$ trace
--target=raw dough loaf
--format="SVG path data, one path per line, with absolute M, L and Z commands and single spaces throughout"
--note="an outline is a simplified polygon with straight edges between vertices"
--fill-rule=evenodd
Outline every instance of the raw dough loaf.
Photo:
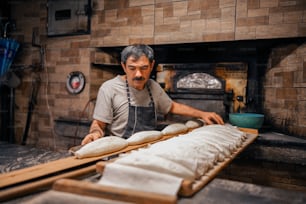
M 119 157 L 114 163 L 124 165 L 136 167 L 149 170 L 172 175 L 185 179 L 189 179 L 194 180 L 195 176 L 194 172 L 191 171 L 182 165 L 178 163 L 172 161 L 158 156 L 147 154 L 143 154 L 137 151 L 136 151 L 122 157 Z
M 203 172 L 207 171 L 209 169 L 214 165 L 215 157 L 213 154 L 207 153 L 201 154 L 201 151 L 197 148 L 193 148 L 189 145 L 176 142 L 175 142 L 171 144 L 170 145 L 165 143 L 161 145 L 161 144 L 154 146 L 153 144 L 150 148 L 146 149 L 143 149 L 139 150 L 139 154 L 152 155 L 157 156 L 171 161 L 179 164 L 183 166 L 193 172 L 193 174 L 197 177 L 203 174 Z
M 171 124 L 167 126 L 161 131 L 163 135 L 171 135 L 175 134 L 184 133 L 188 131 L 188 127 L 185 124 L 181 123 L 175 123 Z
M 145 169 L 139 168 L 132 166 L 122 165 L 115 163 L 108 163 L 105 167 L 103 174 L 100 180 L 97 184 L 99 184 L 107 186 L 111 186 L 124 189 L 131 189 L 139 191 L 144 192 L 163 194 L 177 196 L 177 193 L 182 183 L 182 179 L 168 174 L 163 174 L 158 172 Z M 142 201 L 144 202 L 146 201 L 142 200 L 138 202 L 138 203 Z M 131 203 L 137 203 L 135 201 Z
M 151 130 L 153 131 L 141 131 L 134 134 L 130 137 L 127 140 L 128 144 L 131 145 L 135 145 L 142 144 L 148 142 L 154 141 L 160 139 L 162 137 L 162 133 L 161 132 L 156 130 Z
M 215 148 L 219 151 L 219 153 L 223 155 L 223 157 L 228 157 L 232 154 L 231 153 L 228 148 L 228 145 L 223 143 L 221 142 L 223 141 L 216 140 L 210 136 L 205 137 L 202 132 L 198 131 L 200 132 L 193 132 L 193 131 L 188 134 L 193 136 L 199 143 L 204 143 L 209 146 L 211 146 Z
M 219 140 L 225 142 L 230 143 L 232 148 L 237 148 L 241 146 L 243 142 L 246 138 L 246 134 L 241 131 L 237 130 L 236 128 L 232 126 L 220 125 L 210 125 L 206 126 L 193 130 L 193 132 L 201 132 L 204 136 L 208 136 L 208 135 L 212 137 L 219 138 Z
M 225 134 L 226 135 L 230 137 L 237 138 L 237 137 L 243 141 L 247 138 L 245 133 L 241 131 L 235 127 L 229 124 L 225 124 L 227 125 L 212 125 L 206 126 L 207 128 L 208 129 L 219 132 L 224 132 Z
M 185 124 L 187 127 L 187 128 L 191 129 L 198 128 L 202 126 L 203 126 L 203 122 L 199 120 L 189 120 L 185 122 Z
M 115 136 L 106 136 L 101 138 L 87 144 L 82 147 L 82 148 L 75 152 L 75 156 L 80 159 L 82 158 L 98 156 L 112 152 L 117 151 L 126 147 L 127 145 L 128 147 L 128 143 L 125 139 Z

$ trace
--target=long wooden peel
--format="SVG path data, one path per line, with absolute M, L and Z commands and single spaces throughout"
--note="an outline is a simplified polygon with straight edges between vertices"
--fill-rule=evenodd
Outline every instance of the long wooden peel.
M 15 187 L 10 188 L 3 190 L 0 191 L 0 201 L 4 201 L 19 197 L 35 192 L 39 190 L 45 190 L 51 187 L 54 182 L 59 179 L 68 178 L 74 178 L 83 176 L 92 173 L 96 171 L 95 165 L 91 165 L 91 166 L 83 168 L 66 173 L 61 174 L 42 179 L 35 181 L 19 185 Z
M 84 181 L 78 181 L 70 179 L 62 179 L 55 182 L 53 186 L 53 190 L 64 192 L 74 193 L 75 194 L 95 197 L 128 202 L 143 204 L 150 204 L 154 203 L 163 204 L 173 204 L 177 202 L 177 197 L 169 195 L 147 192 L 140 191 L 120 188 L 95 184 L 90 182 Z

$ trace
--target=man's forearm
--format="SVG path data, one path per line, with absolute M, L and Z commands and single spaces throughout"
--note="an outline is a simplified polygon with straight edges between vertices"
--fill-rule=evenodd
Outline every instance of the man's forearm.
M 180 103 L 175 102 L 174 101 L 170 110 L 171 113 L 176 114 L 187 116 L 196 117 L 200 118 L 201 116 L 202 111 L 199 110 L 194 108 Z
M 89 133 L 97 133 L 101 136 L 99 137 L 103 137 L 105 132 L 106 124 L 97 120 L 93 120 L 93 121 L 90 127 Z

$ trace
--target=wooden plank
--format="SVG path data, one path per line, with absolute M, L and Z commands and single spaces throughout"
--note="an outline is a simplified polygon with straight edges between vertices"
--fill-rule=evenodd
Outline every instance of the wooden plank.
M 239 127 L 238 128 L 238 129 L 246 133 L 258 135 L 259 134 L 258 129 L 245 128 Z
M 114 200 L 124 201 L 129 202 L 143 204 L 149 204 L 153 203 L 164 204 L 173 204 L 177 202 L 177 197 L 175 196 L 168 195 L 149 192 L 146 192 L 134 190 L 119 188 L 108 186 L 100 185 L 85 181 L 78 181 L 70 179 L 62 179 L 55 182 L 53 186 L 53 190 L 64 192 L 74 193 L 75 194 L 95 197 L 104 198 Z
M 69 158 L 65 158 L 34 166 L 6 173 L 0 175 L 0 188 L 9 187 L 7 186 L 13 185 L 41 177 L 71 168 L 84 164 L 99 160 L 100 158 L 101 157 L 92 158 L 81 160 L 76 159 L 73 157 L 67 157 Z
M 6 189 L 0 191 L 0 201 L 4 201 L 8 200 L 29 194 L 35 192 L 40 189 L 45 189 L 49 187 L 50 188 L 55 181 L 59 179 L 66 178 L 73 178 L 82 176 L 96 171 L 95 166 L 96 165 L 91 165 L 91 166 L 76 170 L 66 173 L 54 176 L 53 176 L 28 183 L 24 184 L 14 187 Z

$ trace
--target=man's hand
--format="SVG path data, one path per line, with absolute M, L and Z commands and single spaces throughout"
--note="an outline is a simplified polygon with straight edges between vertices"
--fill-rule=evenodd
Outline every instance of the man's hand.
M 91 133 L 85 136 L 85 137 L 82 141 L 81 145 L 84 145 L 89 143 L 100 138 L 101 138 L 101 136 L 99 132 L 93 132 L 95 133 Z
M 97 120 L 93 120 L 90 129 L 89 134 L 85 136 L 86 137 L 82 140 L 81 145 L 84 145 L 100 138 L 104 136 L 105 133 L 106 123 Z
M 213 112 L 204 112 L 201 114 L 201 118 L 209 125 L 214 124 L 222 124 L 223 126 L 224 122 L 221 116 Z

